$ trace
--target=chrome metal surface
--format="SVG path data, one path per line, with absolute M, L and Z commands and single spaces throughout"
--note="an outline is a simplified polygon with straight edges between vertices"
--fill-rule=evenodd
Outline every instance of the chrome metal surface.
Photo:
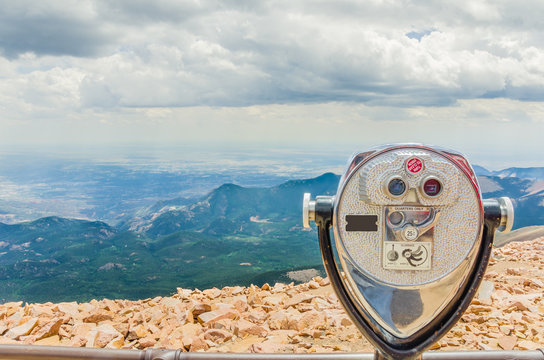
M 311 194 L 309 193 L 304 193 L 303 202 L 303 226 L 306 228 L 310 228 L 310 221 L 315 221 L 315 201 L 311 201 Z
M 403 220 L 398 224 L 391 224 L 389 217 L 389 213 L 390 207 L 386 207 L 384 217 L 387 229 L 390 229 L 394 236 L 394 240 L 399 241 L 403 239 L 408 241 L 412 241 L 416 240 L 433 228 L 437 223 L 440 217 L 440 210 L 429 208 L 425 218 L 421 220 L 413 223 L 409 220 L 403 212 L 402 214 Z M 415 235 L 407 236 L 406 232 L 407 228 L 409 230 L 413 229 Z M 400 211 L 396 211 L 394 212 L 400 213 Z M 393 207 L 394 211 L 397 208 Z
M 382 148 L 354 155 L 340 182 L 335 203 L 333 222 L 335 245 L 345 277 L 345 286 L 349 289 L 360 311 L 376 322 L 374 326 L 381 336 L 394 344 L 400 343 L 422 329 L 443 312 L 465 282 L 475 264 L 475 259 L 479 249 L 483 224 L 483 209 L 475 175 L 468 163 L 461 154 L 449 151 L 442 151 L 420 145 L 410 144 Z M 383 265 L 388 255 L 395 261 L 401 254 L 386 253 L 386 245 L 395 243 L 406 248 L 408 243 L 419 244 L 433 252 L 425 268 L 408 270 L 401 267 L 393 268 Z M 376 214 L 381 225 L 376 233 L 353 234 L 345 231 L 345 214 Z M 383 187 L 390 179 L 400 176 L 406 183 L 408 189 L 401 196 L 393 197 Z M 440 181 L 442 188 L 437 196 L 428 197 L 420 185 L 430 177 Z M 423 161 L 423 168 L 415 174 L 403 175 L 407 159 L 415 157 Z M 389 213 L 404 208 L 402 225 L 394 226 L 387 221 Z M 416 217 L 416 213 L 424 214 L 424 218 Z
M 80 348 L 26 345 L 0 345 L 0 360 L 70 360 L 98 359 L 123 360 L 257 360 L 374 360 L 376 355 L 370 353 L 339 353 L 285 354 L 287 353 L 275 354 L 227 353 L 183 352 L 179 350 L 156 349 L 136 350 L 119 350 L 92 348 Z M 544 350 L 534 350 L 532 351 L 460 351 L 456 352 L 448 351 L 435 351 L 422 353 L 422 360 L 463 360 L 467 359 L 478 360 L 544 360 Z
M 513 226 L 514 220 L 514 208 L 511 199 L 507 197 L 502 197 L 497 199 L 499 203 L 501 211 L 501 217 L 500 224 L 497 230 L 506 233 L 511 231 Z
M 337 296 L 356 326 L 376 348 L 378 355 L 388 359 L 414 360 L 452 328 L 469 306 L 484 276 L 491 254 L 495 231 L 509 229 L 513 222 L 513 209 L 509 199 L 482 199 L 476 175 L 464 156 L 454 151 L 416 144 L 397 144 L 378 147 L 365 152 L 354 154 L 339 183 L 336 198 L 316 199 L 315 218 L 323 262 Z M 332 226 L 334 234 L 334 241 L 329 233 Z M 396 179 L 403 180 L 396 183 L 390 183 Z

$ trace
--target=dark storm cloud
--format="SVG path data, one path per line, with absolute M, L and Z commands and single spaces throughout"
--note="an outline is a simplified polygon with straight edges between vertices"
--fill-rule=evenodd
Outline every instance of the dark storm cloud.
M 23 6 L 12 6 L 6 3 L 0 3 L 3 9 L 0 13 L 0 52 L 5 56 L 12 59 L 24 53 L 30 52 L 39 55 L 69 55 L 83 57 L 100 55 L 111 41 L 110 35 L 104 30 L 101 23 L 92 17 L 86 17 L 67 12 L 57 12 L 47 7 L 43 8 L 28 9 Z
M 217 12 L 228 11 L 254 11 L 261 7 L 250 1 L 217 2 L 211 1 L 203 3 L 196 1 L 159 0 L 151 2 L 143 0 L 93 1 L 42 2 L 37 3 L 22 0 L 17 4 L 7 1 L 0 1 L 0 6 L 3 10 L 0 14 L 0 54 L 11 59 L 28 52 L 38 55 L 67 55 L 79 57 L 99 56 L 124 46 L 133 47 L 133 43 L 123 43 L 124 39 L 146 30 L 146 27 L 161 27 L 166 31 L 165 23 L 175 26 L 174 31 L 188 27 L 189 32 L 198 34 L 201 29 L 215 24 L 200 24 L 201 17 Z M 63 11 L 63 5 L 69 3 L 71 7 Z M 148 41 L 154 42 L 158 39 L 148 38 Z M 79 9 L 78 4 L 83 5 Z
M 107 42 L 106 37 L 99 34 L 92 28 L 69 20 L 61 22 L 54 20 L 34 19 L 30 20 L 23 28 L 18 22 L 17 27 L 11 26 L 13 22 L 0 20 L 3 23 L 0 26 L 0 47 L 4 55 L 9 58 L 15 58 L 23 53 L 31 52 L 37 55 L 69 55 L 81 57 L 94 56 L 99 55 Z
M 198 16 L 206 12 L 208 8 L 199 2 L 163 0 L 150 1 L 144 0 L 132 0 L 104 1 L 100 0 L 95 3 L 101 18 L 106 21 L 127 23 L 136 26 L 141 26 L 148 23 L 165 22 L 173 22 L 178 23 Z

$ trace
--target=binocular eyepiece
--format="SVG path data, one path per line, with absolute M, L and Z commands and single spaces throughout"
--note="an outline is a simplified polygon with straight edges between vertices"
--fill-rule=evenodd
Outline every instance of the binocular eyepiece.
M 354 322 L 377 349 L 378 357 L 393 358 L 416 358 L 449 330 L 466 310 L 476 292 L 488 263 L 496 230 L 510 231 L 513 224 L 513 207 L 509 198 L 483 200 L 476 176 L 466 158 L 457 152 L 414 144 L 386 145 L 354 155 L 340 181 L 336 196 L 319 196 L 314 200 L 306 193 L 303 202 L 303 224 L 309 227 L 312 220 L 317 224 L 321 251 L 326 270 L 337 295 Z M 329 235 L 332 226 L 335 238 Z

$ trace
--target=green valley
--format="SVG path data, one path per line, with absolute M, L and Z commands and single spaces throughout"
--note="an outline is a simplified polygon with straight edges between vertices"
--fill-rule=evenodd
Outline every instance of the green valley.
M 336 192 L 339 176 L 327 173 L 312 179 L 289 181 L 274 187 L 244 187 L 232 184 L 224 184 L 198 200 L 190 202 L 182 199 L 164 200 L 136 212 L 136 216 L 124 218 L 115 227 L 102 222 L 50 217 L 10 225 L 0 223 L 0 302 L 20 300 L 31 302 L 87 301 L 93 298 L 120 298 L 135 299 L 171 294 L 176 287 L 203 288 L 270 283 L 293 280 L 286 275 L 291 271 L 313 268 L 323 273 L 317 235 L 314 229 L 303 229 L 301 222 L 302 193 L 330 195 Z M 509 196 L 514 199 L 516 210 L 516 227 L 544 224 L 542 208 L 543 193 L 534 180 L 488 175 L 479 177 L 484 197 Z

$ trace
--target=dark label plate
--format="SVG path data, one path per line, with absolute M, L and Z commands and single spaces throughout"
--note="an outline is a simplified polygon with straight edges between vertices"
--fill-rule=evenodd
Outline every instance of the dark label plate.
M 346 215 L 346 220 L 347 222 L 346 227 L 346 231 L 363 231 L 374 232 L 378 231 L 378 215 Z

